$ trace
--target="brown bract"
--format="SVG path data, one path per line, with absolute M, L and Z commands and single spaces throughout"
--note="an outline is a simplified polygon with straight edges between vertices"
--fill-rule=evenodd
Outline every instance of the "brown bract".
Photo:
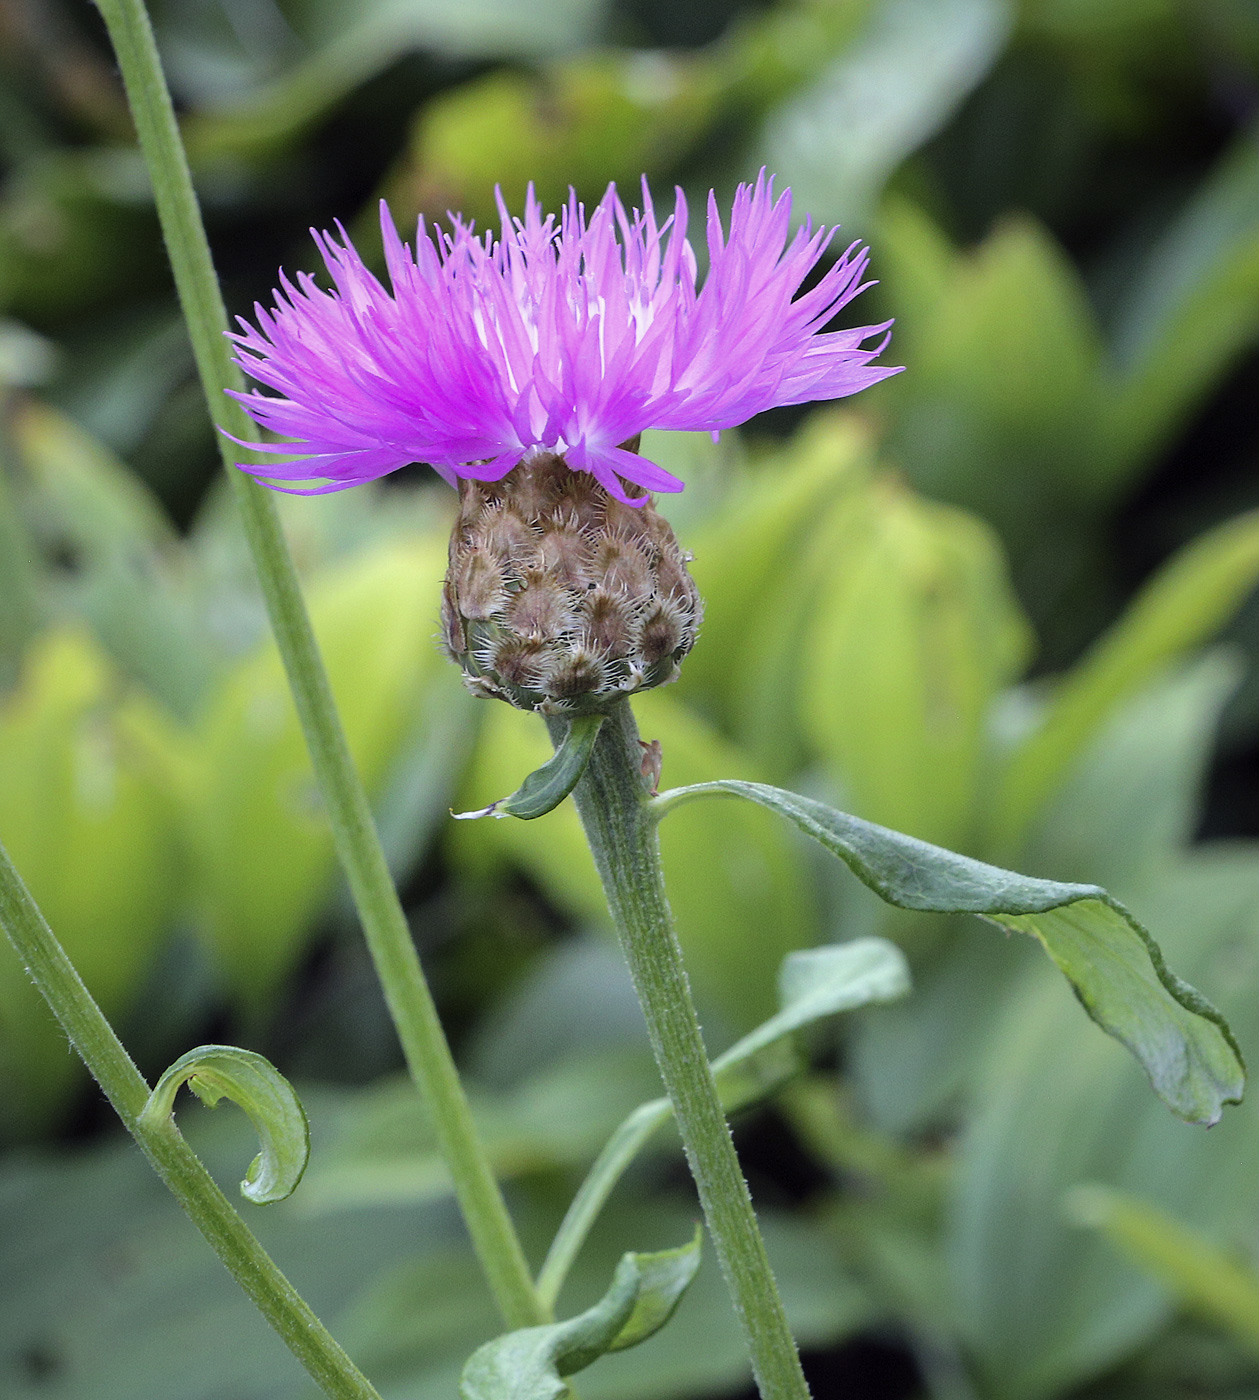
M 474 693 L 501 698 L 522 709 L 569 713 L 596 711 L 631 693 L 671 681 L 694 643 L 703 607 L 672 529 L 651 503 L 632 508 L 610 497 L 591 475 L 572 471 L 560 456 L 538 455 L 520 463 L 498 483 L 460 482 L 460 513 L 452 534 L 442 608 L 444 640 Z

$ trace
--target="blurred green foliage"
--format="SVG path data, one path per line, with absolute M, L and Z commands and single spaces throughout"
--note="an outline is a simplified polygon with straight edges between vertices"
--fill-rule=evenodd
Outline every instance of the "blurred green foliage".
M 527 7 L 496 0 L 162 0 L 152 8 L 230 304 L 240 312 L 313 255 L 306 230 L 342 218 L 371 256 L 381 195 L 401 225 L 453 209 L 493 223 L 495 182 L 515 207 L 530 179 L 548 203 L 648 177 L 658 203 L 679 183 L 695 211 L 767 162 L 806 212 L 871 241 L 877 285 L 851 314 L 897 317 L 890 356 L 908 369 L 851 406 L 777 414 L 721 441 L 652 433 L 645 449 L 689 482 L 668 507 L 707 603 L 704 633 L 678 684 L 638 704 L 671 786 L 729 776 L 782 784 L 923 837 L 1042 876 L 1107 883 L 1154 930 L 1174 966 L 1222 1006 L 1254 1061 L 1259 1050 L 1259 632 L 1255 398 L 1259 320 L 1259 25 L 1249 0 L 541 0 Z M 465 1356 L 497 1330 L 366 966 L 245 551 L 225 497 L 124 104 L 93 12 L 64 0 L 2 0 L 0 21 L 0 836 L 92 989 L 151 1074 L 225 1027 L 299 1081 L 315 1135 L 309 1178 L 257 1228 L 391 1400 L 451 1394 Z M 1259 1110 L 1243 1104 L 1207 1136 L 1174 1121 L 1033 952 L 955 918 L 887 911 L 766 811 L 720 802 L 684 807 L 663 829 L 670 894 L 714 1054 L 773 1012 L 776 969 L 791 950 L 882 932 L 911 955 L 914 993 L 820 1036 L 821 1068 L 737 1123 L 788 1305 L 824 1396 L 832 1374 L 855 1395 L 931 1397 L 1036 1400 L 1081 1393 L 1151 1400 L 1253 1396 Z M 409 478 L 332 498 L 280 502 L 352 745 L 486 1132 L 537 1261 L 579 1178 L 625 1113 L 659 1091 L 586 849 L 569 806 L 536 823 L 447 821 L 509 792 L 548 752 L 540 723 L 464 695 L 434 641 L 451 497 L 439 483 Z M 202 1251 L 139 1160 L 109 1140 L 88 1088 L 14 958 L 0 953 L 0 1391 L 21 1400 L 304 1396 L 302 1376 Z M 581 1377 L 587 1398 L 729 1394 L 746 1380 L 734 1322 L 710 1260 L 668 1329 Z M 674 1142 L 661 1138 L 618 1187 L 560 1301 L 567 1317 L 598 1300 L 622 1251 L 675 1246 L 694 1219 Z M 228 1182 L 252 1153 L 243 1124 L 194 1114 L 197 1143 Z M 842 1342 L 860 1335 L 895 1357 L 858 1381 Z

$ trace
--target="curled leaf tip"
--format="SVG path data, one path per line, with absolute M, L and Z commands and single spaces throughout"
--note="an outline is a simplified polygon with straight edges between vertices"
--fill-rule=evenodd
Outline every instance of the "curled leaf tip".
M 288 1198 L 299 1184 L 309 1158 L 309 1127 L 303 1107 L 291 1085 L 262 1055 L 235 1047 L 209 1044 L 192 1050 L 175 1061 L 160 1078 L 140 1115 L 140 1127 L 153 1131 L 170 1127 L 176 1095 L 181 1085 L 187 1085 L 207 1107 L 214 1107 L 225 1097 L 240 1106 L 249 1117 L 259 1135 L 261 1150 L 251 1163 L 240 1188 L 245 1198 L 262 1205 Z

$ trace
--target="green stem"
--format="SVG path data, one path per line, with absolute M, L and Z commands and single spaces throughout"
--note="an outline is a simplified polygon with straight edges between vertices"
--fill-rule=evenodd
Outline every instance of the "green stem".
M 169 1118 L 154 1126 L 141 1119 L 150 1089 L 88 991 L 23 884 L 4 849 L 0 845 L 0 923 L 34 983 L 54 1011 L 65 1032 L 143 1152 L 227 1268 L 325 1393 L 336 1400 L 379 1400 L 378 1393 L 339 1346 L 262 1247 Z
M 667 1089 L 713 1240 L 748 1346 L 758 1387 L 765 1400 L 807 1400 L 809 1392 L 712 1075 L 665 893 L 655 816 L 649 807 L 641 769 L 641 748 L 629 701 L 621 701 L 609 715 L 598 736 L 586 771 L 573 794 L 644 1012 L 654 1053 Z M 547 721 L 554 743 L 563 738 L 566 720 Z
M 376 833 L 365 794 L 350 756 L 271 493 L 235 467 L 235 450 L 223 439 L 219 444 L 254 558 L 276 642 L 286 670 L 340 858 L 408 1065 L 430 1108 L 457 1197 L 481 1263 L 505 1320 L 515 1328 L 551 1320 L 539 1301 L 504 1200 L 484 1152 Z M 149 169 L 170 260 L 212 420 L 239 437 L 257 431 L 225 390 L 244 387 L 226 339 L 227 318 L 154 38 L 142 0 L 98 0 L 123 76 L 141 146 Z

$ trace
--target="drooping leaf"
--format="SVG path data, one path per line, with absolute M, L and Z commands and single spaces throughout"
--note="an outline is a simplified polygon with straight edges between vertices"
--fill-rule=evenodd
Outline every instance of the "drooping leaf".
M 843 860 L 862 882 L 895 907 L 925 911 L 978 914 L 1004 928 L 1027 932 L 1036 938 L 1071 983 L 1090 1017 L 1134 1052 L 1158 1094 L 1181 1118 L 1207 1124 L 1217 1121 L 1225 1104 L 1239 1101 L 1244 1087 L 1244 1064 L 1226 1021 L 1201 995 L 1169 971 L 1153 938 L 1119 902 L 1099 887 L 1038 880 L 976 861 L 844 814 L 815 801 L 760 784 L 723 780 L 661 794 L 661 808 L 707 794 L 724 793 L 745 798 L 782 814 Z
M 470 1358 L 461 1378 L 460 1391 L 465 1400 L 557 1400 L 568 1392 L 562 1378 L 582 1370 L 607 1352 L 625 1349 L 645 1340 L 669 1320 L 699 1267 L 701 1234 L 698 1227 L 690 1243 L 675 1249 L 653 1253 L 626 1253 L 618 1265 L 607 1293 L 595 1306 L 566 1322 L 514 1331 L 481 1346 Z
M 1190 1132 L 1164 1112 L 1121 1049 L 1103 1036 L 1079 1034 L 1079 1016 L 1044 966 L 1032 960 L 1016 989 L 1004 989 L 968 1095 L 969 1108 L 957 1158 L 947 1243 L 956 1319 L 981 1374 L 985 1391 L 1012 1400 L 1043 1400 L 1074 1391 L 1151 1339 L 1166 1323 L 1170 1302 L 1164 1289 L 1137 1272 L 1097 1235 L 1074 1227 L 1062 1205 L 1073 1186 L 1096 1182 L 1140 1196 L 1216 1238 L 1250 1238 L 1255 1228 L 1254 1162 L 1259 1161 L 1259 1118 L 1247 1108 L 1226 1115 L 1210 1133 Z M 1259 861 L 1254 843 L 1232 844 L 1164 861 L 1127 892 L 1141 910 L 1156 918 L 1168 955 L 1219 1002 L 1243 1044 L 1253 1044 L 1259 1031 L 1255 911 L 1259 903 Z
M 171 1119 L 178 1090 L 185 1083 L 208 1107 L 215 1107 L 225 1096 L 246 1112 L 259 1136 L 261 1147 L 241 1184 L 241 1194 L 258 1205 L 284 1200 L 296 1189 L 306 1168 L 310 1150 L 309 1125 L 301 1103 L 288 1081 L 260 1054 L 230 1046 L 206 1044 L 184 1054 L 164 1072 L 153 1089 L 140 1117 L 151 1128 L 161 1127 Z
M 1103 884 L 1125 898 L 1129 891 L 1139 891 L 1148 874 L 1176 860 L 1196 829 L 1203 780 L 1220 710 L 1237 677 L 1230 657 L 1217 652 L 1158 680 L 1122 704 L 1081 753 L 1070 776 L 1039 817 L 1023 857 L 1030 868 L 1055 879 Z M 887 1130 L 905 1132 L 942 1119 L 948 1105 L 967 1091 L 981 1062 L 983 1045 L 993 1034 L 992 1009 L 1003 1005 L 1028 969 L 1032 949 L 1021 941 L 997 942 L 964 916 L 955 916 L 935 948 L 918 962 L 913 1002 L 859 1022 L 847 1049 L 865 1104 Z

